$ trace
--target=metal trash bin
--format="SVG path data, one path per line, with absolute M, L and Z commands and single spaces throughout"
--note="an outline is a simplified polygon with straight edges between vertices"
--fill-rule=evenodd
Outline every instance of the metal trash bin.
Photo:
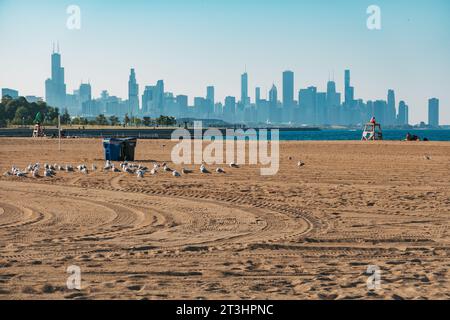
M 123 161 L 123 143 L 122 139 L 111 138 L 107 138 L 103 140 L 105 159 L 105 160 L 116 161 Z
M 122 152 L 124 157 L 124 161 L 134 161 L 135 157 L 135 150 L 137 143 L 137 138 L 125 138 L 127 139 L 123 139 L 123 147 Z
M 135 155 L 135 150 L 137 143 L 137 138 L 128 138 L 124 139 L 114 138 L 107 138 L 103 140 L 105 160 L 116 161 L 134 161 Z

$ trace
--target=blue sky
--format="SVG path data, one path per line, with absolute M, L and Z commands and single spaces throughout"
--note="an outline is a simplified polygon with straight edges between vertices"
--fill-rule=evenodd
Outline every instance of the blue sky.
M 281 91 L 281 72 L 288 69 L 295 72 L 295 90 L 313 85 L 324 91 L 330 73 L 334 73 L 338 89 L 342 92 L 344 69 L 350 68 L 356 97 L 366 99 L 385 99 L 388 88 L 396 89 L 397 100 L 404 99 L 410 106 L 410 120 L 414 123 L 427 119 L 427 101 L 429 97 L 438 97 L 441 101 L 441 123 L 450 123 L 450 0 L 343 0 L 339 1 L 327 0 L 136 0 L 125 1 L 79 0 L 0 0 L 0 36 L 2 40 L 0 86 L 19 89 L 21 94 L 44 96 L 44 79 L 50 76 L 50 57 L 52 42 L 59 40 L 68 91 L 76 89 L 81 81 L 90 80 L 95 97 L 104 89 L 115 95 L 126 97 L 129 69 L 134 66 L 140 87 L 153 84 L 159 79 L 164 79 L 167 91 L 193 96 L 205 96 L 207 84 L 216 86 L 216 97 L 221 100 L 227 95 L 239 96 L 241 73 L 246 69 L 249 74 L 250 96 L 254 98 L 254 86 L 261 86 L 263 97 L 274 82 Z M 382 29 L 378 31 L 368 30 L 366 8 L 373 4 L 380 6 L 382 17 Z M 68 30 L 66 8 L 73 3 L 81 8 L 81 30 Z

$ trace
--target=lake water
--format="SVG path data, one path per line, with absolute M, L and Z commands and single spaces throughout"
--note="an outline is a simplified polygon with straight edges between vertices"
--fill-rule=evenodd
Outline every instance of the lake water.
M 320 131 L 292 131 L 280 132 L 280 140 L 291 141 L 304 141 L 311 140 L 309 141 L 332 140 L 361 140 L 362 134 L 362 130 L 324 130 Z M 450 141 L 450 130 L 383 130 L 383 134 L 384 140 L 390 140 L 397 141 L 405 139 L 408 132 L 421 138 L 427 138 L 431 141 Z

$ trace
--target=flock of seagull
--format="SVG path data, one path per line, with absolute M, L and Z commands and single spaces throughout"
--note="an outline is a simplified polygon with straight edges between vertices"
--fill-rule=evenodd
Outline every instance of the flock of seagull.
M 127 162 L 121 162 L 119 165 L 119 169 L 112 161 L 107 160 L 103 169 L 103 171 L 109 171 L 117 173 L 121 172 L 136 175 L 138 179 L 144 178 L 144 174 L 148 173 L 152 175 L 156 175 L 161 170 L 165 172 L 171 172 L 174 177 L 180 177 L 194 172 L 194 170 L 182 168 L 181 172 L 170 168 L 166 163 L 159 164 L 154 162 L 152 170 L 140 164 L 136 164 Z M 53 165 L 45 163 L 42 168 L 43 168 L 43 177 L 54 177 L 58 171 L 73 172 L 77 171 L 83 174 L 87 174 L 91 171 L 95 172 L 99 168 L 93 163 L 90 170 L 85 164 L 78 165 L 75 169 L 72 165 L 62 166 L 54 163 Z M 3 176 L 27 177 L 30 173 L 33 178 L 40 178 L 40 172 L 41 166 L 39 162 L 34 164 L 30 164 L 23 170 L 20 169 L 13 165 L 10 171 L 5 172 Z M 207 169 L 205 163 L 202 163 L 199 169 L 201 174 L 211 174 L 211 171 Z M 223 168 L 219 167 L 214 170 L 219 174 L 225 174 L 226 172 Z M 239 165 L 232 161 L 229 165 L 230 168 L 239 168 Z M 299 160 L 298 167 L 302 167 L 306 164 Z

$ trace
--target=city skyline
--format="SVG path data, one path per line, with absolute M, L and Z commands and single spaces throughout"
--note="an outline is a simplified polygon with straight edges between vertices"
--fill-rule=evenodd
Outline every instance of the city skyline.
M 347 69 L 344 73 L 344 98 L 341 102 L 342 94 L 336 90 L 336 83 L 333 78 L 328 79 L 326 92 L 320 92 L 317 87 L 311 86 L 298 90 L 298 100 L 294 99 L 295 91 L 294 83 L 295 73 L 289 70 L 282 72 L 282 100 L 278 99 L 278 91 L 274 82 L 265 100 L 261 96 L 261 87 L 255 87 L 255 98 L 253 102 L 248 93 L 249 88 L 248 81 L 249 77 L 246 71 L 240 77 L 241 93 L 239 102 L 235 96 L 228 96 L 222 101 L 215 101 L 215 87 L 211 85 L 206 87 L 206 96 L 193 97 L 193 104 L 189 104 L 188 96 L 165 91 L 164 80 L 158 80 L 155 86 L 146 85 L 141 97 L 135 69 L 131 67 L 128 82 L 128 99 L 110 95 L 107 90 L 103 90 L 99 98 L 92 97 L 91 82 L 83 83 L 71 93 L 67 92 L 65 80 L 65 69 L 62 65 L 62 57 L 58 43 L 54 44 L 51 56 L 51 77 L 45 80 L 45 101 L 50 105 L 78 117 L 95 117 L 101 114 L 122 118 L 126 115 L 142 117 L 156 117 L 163 115 L 181 118 L 215 119 L 237 124 L 265 124 L 326 125 L 341 125 L 348 126 L 361 125 L 371 117 L 388 126 L 409 126 L 409 107 L 404 100 L 399 101 L 397 109 L 395 90 L 389 88 L 386 101 L 381 99 L 364 101 L 363 99 L 355 97 L 355 87 L 351 85 L 351 71 Z M 428 125 L 435 127 L 440 126 L 439 109 L 439 99 L 431 97 L 428 101 Z M 2 87 L 2 96 L 8 95 L 16 99 L 20 93 L 16 90 Z M 30 100 L 38 101 L 39 97 L 25 96 Z
M 449 82 L 450 28 L 444 12 L 448 12 L 450 5 L 447 1 L 417 2 L 412 6 L 406 1 L 401 0 L 394 2 L 378 1 L 383 17 L 382 30 L 372 31 L 366 28 L 367 2 L 345 0 L 337 4 L 321 1 L 234 1 L 152 1 L 147 2 L 135 1 L 128 6 L 118 2 L 78 1 L 82 15 L 81 30 L 70 31 L 65 27 L 68 2 L 0 0 L 0 35 L 9 45 L 8 49 L 0 53 L 5 64 L 0 75 L 0 87 L 14 88 L 27 95 L 45 96 L 42 80 L 48 78 L 48 54 L 52 42 L 58 39 L 64 54 L 64 67 L 68 70 L 66 84 L 69 93 L 90 80 L 93 97 L 98 97 L 106 88 L 112 96 L 128 97 L 127 83 L 130 68 L 136 69 L 141 95 L 145 86 L 164 78 L 167 91 L 188 96 L 189 104 L 193 104 L 194 97 L 205 96 L 205 87 L 215 85 L 215 99 L 223 102 L 228 95 L 241 99 L 241 84 L 238 77 L 246 71 L 248 75 L 248 95 L 254 102 L 257 86 L 262 99 L 268 99 L 267 95 L 274 82 L 278 87 L 278 98 L 283 102 L 282 71 L 289 70 L 294 71 L 294 99 L 298 100 L 297 89 L 314 86 L 321 92 L 327 92 L 327 79 L 334 76 L 337 91 L 342 93 L 344 100 L 346 91 L 342 72 L 346 69 L 352 70 L 352 85 L 357 87 L 354 95 L 365 100 L 386 99 L 386 92 L 391 88 L 395 89 L 397 100 L 405 100 L 410 107 L 410 124 L 427 120 L 429 98 L 439 97 L 441 125 L 450 123 L 450 113 L 447 107 L 450 103 Z M 20 13 L 25 19 L 43 15 L 46 19 L 33 27 L 13 23 L 12 17 Z
M 206 86 L 206 96 L 193 97 L 193 104 L 189 104 L 188 96 L 166 91 L 163 79 L 158 80 L 156 85 L 145 85 L 141 96 L 135 70 L 131 67 L 128 82 L 128 99 L 110 95 L 107 90 L 102 91 L 100 98 L 93 97 L 90 83 L 83 83 L 71 93 L 66 92 L 65 69 L 62 65 L 62 59 L 58 43 L 56 51 L 54 45 L 51 57 L 51 77 L 45 81 L 46 93 L 45 99 L 49 104 L 74 116 L 92 118 L 101 114 L 123 118 L 127 115 L 142 117 L 172 116 L 176 118 L 189 118 L 222 120 L 229 123 L 258 125 L 265 124 L 314 125 L 324 126 L 329 125 L 341 125 L 348 126 L 361 125 L 369 119 L 374 117 L 386 126 L 409 126 L 409 107 L 404 100 L 400 100 L 397 107 L 395 90 L 389 88 L 386 100 L 365 100 L 355 97 L 355 88 L 352 84 L 350 70 L 344 70 L 344 100 L 341 101 L 342 94 L 336 90 L 336 82 L 329 77 L 326 92 L 320 92 L 317 87 L 311 86 L 298 90 L 298 101 L 294 97 L 296 91 L 294 84 L 295 73 L 289 70 L 282 72 L 282 100 L 278 100 L 278 90 L 274 82 L 265 100 L 261 96 L 261 87 L 255 87 L 255 98 L 253 102 L 248 94 L 249 87 L 248 82 L 249 76 L 246 70 L 240 77 L 241 93 L 239 102 L 235 96 L 228 96 L 222 101 L 215 101 L 215 86 Z M 430 98 L 428 109 L 428 125 L 435 127 L 440 126 L 439 111 L 439 98 Z M 19 93 L 15 89 L 3 88 L 2 93 L 17 99 Z

